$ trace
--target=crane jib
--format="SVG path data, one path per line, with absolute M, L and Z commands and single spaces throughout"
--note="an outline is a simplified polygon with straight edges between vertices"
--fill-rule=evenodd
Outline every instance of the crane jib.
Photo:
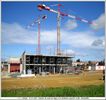
M 96 24 L 91 22 L 92 21 L 88 21 L 82 18 L 68 14 L 54 10 L 47 6 L 43 4 L 40 4 L 37 6 L 39 10 L 44 10 L 42 9 L 47 10 L 51 12 L 56 13 L 58 14 L 59 12 L 61 16 L 67 16 L 73 19 L 75 19 L 89 24 Z M 59 6 L 61 5 L 60 3 Z

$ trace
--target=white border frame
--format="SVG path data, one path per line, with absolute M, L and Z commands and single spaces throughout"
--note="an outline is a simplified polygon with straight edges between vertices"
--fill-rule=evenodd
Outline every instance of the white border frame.
M 80 100 L 78 99 L 82 100 L 80 99 L 86 100 L 90 100 L 88 99 L 93 100 L 105 100 L 106 98 L 106 92 L 105 93 L 105 97 L 1 97 L 1 90 L 0 92 L 0 99 L 5 100 L 7 99 L 8 100 L 10 99 L 11 100 L 15 99 L 13 100 L 19 99 L 17 100 L 21 99 L 26 100 L 26 99 L 33 100 L 31 99 L 36 100 L 34 99 L 39 100 L 59 100 L 57 99 L 62 100 Z M 16 2 L 21 1 L 27 1 L 25 2 L 30 1 L 28 2 L 35 1 L 35 2 L 42 1 L 42 2 L 47 1 L 51 2 L 54 1 L 63 1 L 67 2 L 68 1 L 72 1 L 77 2 L 78 1 L 79 2 L 84 1 L 82 2 L 86 1 L 84 2 L 89 1 L 96 2 L 97 1 L 97 2 L 101 1 L 99 2 L 104 1 L 105 3 L 105 14 L 106 12 L 106 4 L 105 0 L 66 0 L 67 1 L 63 0 L 1 0 L 0 5 L 0 16 L 1 14 L 1 2 L 4 1 L 10 1 L 8 2 L 14 1 L 18 1 Z M 1 33 L 0 35 L 0 52 L 1 50 Z M 1 31 L 1 15 L 0 17 L 0 33 Z M 105 65 L 106 63 L 106 49 L 105 50 Z M 106 29 L 105 31 L 105 42 L 106 42 Z M 0 80 L 1 78 L 1 67 L 0 68 Z M 1 60 L 1 51 L 0 53 L 0 62 Z M 0 90 L 1 88 L 1 79 L 0 81 Z M 106 68 L 105 70 L 105 77 L 106 75 Z M 106 82 L 106 76 L 105 78 L 105 84 Z M 106 87 L 105 86 L 105 91 L 106 91 Z M 105 43 L 105 47 L 106 47 L 106 43 Z M 106 19 L 105 22 L 106 24 Z M 1 62 L 0 65 L 1 66 Z

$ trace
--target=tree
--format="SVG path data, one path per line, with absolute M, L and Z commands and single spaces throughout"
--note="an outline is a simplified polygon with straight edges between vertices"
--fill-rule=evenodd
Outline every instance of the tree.
M 91 66 L 92 64 L 92 62 L 90 61 L 88 61 L 88 65 Z
M 77 59 L 76 62 L 80 62 L 80 59 Z
M 100 65 L 105 65 L 105 62 L 104 61 L 100 61 L 99 64 Z

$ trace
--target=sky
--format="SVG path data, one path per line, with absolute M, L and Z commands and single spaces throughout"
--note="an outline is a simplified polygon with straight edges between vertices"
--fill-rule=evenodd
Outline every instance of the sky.
M 104 39 L 105 37 L 105 3 L 103 2 L 80 2 L 76 1 L 76 2 L 71 1 L 69 2 L 2 2 L 1 5 L 1 21 L 2 25 L 1 30 L 1 55 L 3 59 L 6 59 L 10 57 L 20 57 L 25 50 L 27 53 L 36 54 L 37 43 L 38 25 L 36 24 L 28 29 L 27 26 L 29 25 L 40 16 L 46 15 L 47 19 L 41 21 L 40 25 L 41 37 L 41 54 L 46 54 L 53 55 L 56 53 L 57 33 L 57 14 L 44 10 L 41 11 L 37 9 L 37 5 L 40 4 L 44 4 L 55 10 L 57 10 L 57 6 L 53 6 L 57 4 L 63 4 L 60 8 L 61 12 L 65 12 L 64 13 L 73 15 L 92 22 L 94 24 L 90 24 L 86 23 L 70 18 L 66 16 L 62 17 L 61 15 L 61 25 L 60 29 L 61 35 L 61 52 L 64 54 L 68 54 L 74 56 L 73 60 L 79 59 L 83 61 L 87 61 L 91 60 L 95 61 L 99 60 L 103 60 L 105 57 L 104 53 L 105 43 Z

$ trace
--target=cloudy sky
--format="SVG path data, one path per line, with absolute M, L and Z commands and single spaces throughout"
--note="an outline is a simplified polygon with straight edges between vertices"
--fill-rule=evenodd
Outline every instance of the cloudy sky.
M 2 33 L 1 37 L 2 43 L 1 41 L 2 51 L 2 58 L 14 57 L 18 57 L 21 56 L 22 52 L 25 51 L 32 54 L 36 53 L 37 43 L 37 41 L 38 25 L 36 23 L 34 26 L 27 29 L 27 26 L 30 24 L 40 16 L 43 15 L 47 15 L 47 19 L 41 22 L 41 49 L 42 54 L 54 54 L 56 50 L 57 36 L 57 32 L 56 27 L 57 29 L 57 24 L 56 20 L 57 14 L 49 12 L 50 11 L 40 11 L 37 9 L 37 5 L 40 4 L 44 3 L 46 5 L 51 7 L 52 9 L 57 10 L 57 6 L 52 6 L 55 4 L 62 4 L 61 11 L 66 13 L 69 14 L 77 16 L 87 20 L 90 21 L 96 24 L 89 24 L 76 20 L 66 17 L 61 17 L 61 50 L 63 53 L 67 53 L 75 56 L 74 60 L 79 58 L 82 60 L 103 60 L 104 58 L 104 47 L 105 43 L 104 41 L 105 29 L 104 31 L 105 23 L 105 14 L 104 8 L 105 10 L 104 2 L 2 2 L 2 16 L 1 14 L 2 22 L 2 29 L 1 33 Z

